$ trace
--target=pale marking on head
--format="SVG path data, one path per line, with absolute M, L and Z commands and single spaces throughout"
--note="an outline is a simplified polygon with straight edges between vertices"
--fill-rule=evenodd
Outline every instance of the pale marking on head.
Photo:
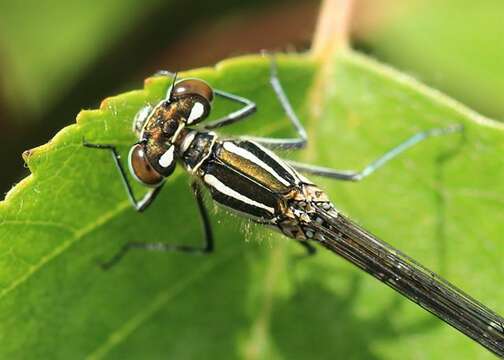
M 153 108 L 149 105 L 147 105 L 140 109 L 136 114 L 133 121 L 133 131 L 141 130 L 141 128 L 139 129 L 137 125 L 141 124 L 143 129 L 144 125 Z
M 158 162 L 161 167 L 166 168 L 167 168 L 172 165 L 172 164 L 174 160 L 174 147 L 173 145 L 168 148 L 168 149 L 160 158 Z
M 196 136 L 196 132 L 194 131 L 190 131 L 184 138 L 181 145 L 180 146 L 180 150 L 183 155 L 187 150 Z
M 204 107 L 202 103 L 198 102 L 196 102 L 193 106 L 191 110 L 190 114 L 188 118 L 187 123 L 190 124 L 196 120 L 200 119 L 201 117 L 204 113 Z
M 177 142 L 177 139 L 181 132 L 184 128 L 185 127 L 185 123 L 183 122 L 179 122 L 178 126 L 175 132 L 171 138 L 170 141 L 172 144 Z

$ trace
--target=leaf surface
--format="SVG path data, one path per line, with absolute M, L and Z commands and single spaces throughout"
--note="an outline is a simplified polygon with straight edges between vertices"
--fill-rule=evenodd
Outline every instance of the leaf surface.
M 134 115 L 144 104 L 157 102 L 164 96 L 170 80 L 159 77 L 148 79 L 144 89 L 105 99 L 100 109 L 80 112 L 76 124 L 64 129 L 47 144 L 24 154 L 32 175 L 17 185 L 0 205 L 0 358 L 206 358 L 284 359 L 331 358 L 342 353 L 346 358 L 399 358 L 409 353 L 414 358 L 446 359 L 446 354 L 462 358 L 492 358 L 488 352 L 380 283 L 322 249 L 315 258 L 298 260 L 302 249 L 294 243 L 219 209 L 211 212 L 217 243 L 216 253 L 209 257 L 135 251 L 109 271 L 103 272 L 96 263 L 109 258 L 127 241 L 164 241 L 176 244 L 200 244 L 202 235 L 195 204 L 189 191 L 187 175 L 178 168 L 153 206 L 143 214 L 136 214 L 131 208 L 109 154 L 82 147 L 82 137 L 93 143 L 116 143 L 124 157 L 135 139 L 130 127 Z M 323 67 L 307 55 L 279 56 L 280 78 L 292 103 L 304 121 L 311 140 L 305 151 L 280 154 L 286 157 L 341 169 L 359 168 L 419 130 L 461 123 L 465 125 L 465 133 L 427 140 L 361 183 L 342 183 L 316 178 L 337 206 L 368 229 L 437 272 L 495 310 L 503 314 L 504 290 L 496 285 L 503 278 L 504 134 L 502 126 L 473 112 L 441 94 L 355 52 L 344 51 Z M 258 113 L 245 122 L 223 129 L 223 133 L 281 136 L 293 133 L 268 83 L 269 63 L 258 55 L 227 60 L 214 68 L 197 69 L 180 75 L 202 77 L 215 87 L 247 97 L 258 103 Z M 237 108 L 221 99 L 214 104 L 213 118 Z

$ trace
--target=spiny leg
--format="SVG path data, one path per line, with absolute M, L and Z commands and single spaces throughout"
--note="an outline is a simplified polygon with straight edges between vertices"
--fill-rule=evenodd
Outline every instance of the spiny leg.
M 230 125 L 234 123 L 245 119 L 256 111 L 257 108 L 255 103 L 250 100 L 246 98 L 216 89 L 213 92 L 217 95 L 225 99 L 231 100 L 243 105 L 243 107 L 221 118 L 211 122 L 203 127 L 208 130 L 216 129 L 225 126 Z
M 106 262 L 101 264 L 103 269 L 107 270 L 116 264 L 132 249 L 139 249 L 151 251 L 166 252 L 179 252 L 203 254 L 208 254 L 214 251 L 214 243 L 212 230 L 210 220 L 204 202 L 200 186 L 196 183 L 192 183 L 192 190 L 195 197 L 203 226 L 204 234 L 204 247 L 199 247 L 188 245 L 175 245 L 162 242 L 130 242 L 125 244 L 111 259 Z
M 305 251 L 304 255 L 302 255 L 307 257 L 312 256 L 316 254 L 317 250 L 312 244 L 307 241 L 300 240 L 296 240 L 297 243 L 302 246 Z
M 298 149 L 303 148 L 306 146 L 308 139 L 306 131 L 304 128 L 292 106 L 285 92 L 278 76 L 278 70 L 276 61 L 274 56 L 266 52 L 262 52 L 270 59 L 270 83 L 279 101 L 289 120 L 297 133 L 297 138 L 283 138 L 279 139 L 275 138 L 251 137 L 247 137 L 247 138 L 255 141 L 266 147 L 273 149 Z
M 193 182 L 191 185 L 192 190 L 196 200 L 200 216 L 201 221 L 203 226 L 205 246 L 199 250 L 204 253 L 210 253 L 214 251 L 214 244 L 213 233 L 209 216 L 204 201 L 202 193 L 201 187 L 198 182 Z
M 118 170 L 130 201 L 135 210 L 139 212 L 143 212 L 150 206 L 157 196 L 162 188 L 164 182 L 158 186 L 152 189 L 139 201 L 137 201 L 133 192 L 131 185 L 128 180 L 126 173 L 122 164 L 120 160 L 120 156 L 114 145 L 108 144 L 96 144 L 90 143 L 83 139 L 83 146 L 90 148 L 106 150 L 110 151 L 112 155 L 115 164 Z
M 405 141 L 390 150 L 369 164 L 360 171 L 342 170 L 338 170 L 290 161 L 287 162 L 298 171 L 311 174 L 339 180 L 350 181 L 359 181 L 367 177 L 383 166 L 389 161 L 396 157 L 408 149 L 425 140 L 431 137 L 447 135 L 457 132 L 461 132 L 463 129 L 463 125 L 453 125 L 445 128 L 436 128 L 420 132 L 414 135 Z

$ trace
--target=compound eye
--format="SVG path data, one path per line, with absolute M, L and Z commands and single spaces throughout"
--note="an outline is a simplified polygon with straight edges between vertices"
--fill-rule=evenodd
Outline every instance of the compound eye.
M 165 178 L 157 172 L 150 164 L 146 156 L 142 145 L 138 144 L 132 147 L 129 153 L 129 167 L 131 172 L 136 179 L 141 183 L 148 186 L 156 186 L 160 184 Z
M 180 97 L 186 95 L 198 95 L 202 97 L 207 100 L 209 104 L 213 101 L 213 91 L 211 87 L 204 81 L 199 79 L 185 79 L 176 83 L 173 89 L 171 94 L 173 98 Z

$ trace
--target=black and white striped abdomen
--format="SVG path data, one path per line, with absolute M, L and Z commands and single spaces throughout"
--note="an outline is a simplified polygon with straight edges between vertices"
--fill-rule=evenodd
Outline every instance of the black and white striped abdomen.
M 214 200 L 226 207 L 256 220 L 263 221 L 272 221 L 282 212 L 281 207 L 283 196 L 299 184 L 299 178 L 293 169 L 270 151 L 254 142 L 245 140 L 235 141 L 224 140 L 216 143 L 214 155 L 206 161 L 203 167 L 203 181 L 210 191 Z

